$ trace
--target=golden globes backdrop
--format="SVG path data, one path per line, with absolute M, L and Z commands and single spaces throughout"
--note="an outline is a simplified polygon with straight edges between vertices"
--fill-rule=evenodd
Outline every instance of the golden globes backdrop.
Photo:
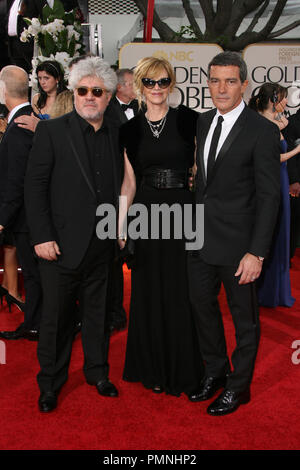
M 258 89 L 263 83 L 267 82 L 278 83 L 283 86 L 288 88 L 288 102 L 286 110 L 286 115 L 294 114 L 300 106 L 300 45 L 277 43 L 279 44 L 254 44 L 247 47 L 243 53 L 243 57 L 248 67 L 248 73 L 249 85 L 244 98 L 247 103 L 252 92 Z
M 123 46 L 120 51 L 119 62 L 121 68 L 134 68 L 140 58 L 148 56 L 162 56 L 169 60 L 175 69 L 177 85 L 171 97 L 170 104 L 175 106 L 181 103 L 200 112 L 206 111 L 214 107 L 213 106 L 207 85 L 207 66 L 211 59 L 224 49 L 215 44 L 204 44 L 178 43 L 174 44 L 162 43 L 130 43 Z M 295 113 L 300 106 L 300 45 L 278 43 L 268 44 L 261 43 L 248 46 L 242 53 L 248 67 L 249 86 L 244 97 L 247 104 L 253 90 L 257 89 L 265 82 L 279 83 L 288 88 L 288 103 L 286 113 L 287 115 Z
M 175 106 L 183 104 L 197 111 L 202 112 L 213 108 L 213 106 L 207 85 L 207 68 L 210 61 L 215 55 L 223 51 L 221 47 L 215 44 L 167 43 L 130 43 L 123 46 L 120 51 L 119 60 L 119 64 L 120 68 L 134 68 L 139 59 L 149 56 L 156 56 L 163 57 L 170 61 L 175 70 L 177 83 L 173 93 L 170 97 L 170 102 L 171 106 Z

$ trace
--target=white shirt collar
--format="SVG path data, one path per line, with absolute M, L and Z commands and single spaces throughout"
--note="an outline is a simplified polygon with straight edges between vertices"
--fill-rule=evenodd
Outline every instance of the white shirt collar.
M 13 117 L 17 112 L 20 109 L 26 106 L 30 106 L 30 104 L 29 102 L 25 102 L 23 103 L 19 105 L 18 105 L 11 110 L 8 117 L 8 124 L 10 123 L 13 118 Z

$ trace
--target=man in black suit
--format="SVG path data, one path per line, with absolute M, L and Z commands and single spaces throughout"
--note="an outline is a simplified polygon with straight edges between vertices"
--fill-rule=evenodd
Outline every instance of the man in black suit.
M 292 259 L 295 253 L 300 233 L 300 153 L 287 161 L 290 187 L 291 203 L 291 218 L 290 241 L 290 258 Z M 300 140 L 300 108 L 295 115 L 289 116 L 289 125 L 282 131 L 288 143 L 288 151 L 293 150 L 296 145 L 296 141 Z
M 24 321 L 15 331 L 0 331 L 0 336 L 9 339 L 29 338 L 37 340 L 41 314 L 41 288 L 38 267 L 30 243 L 24 205 L 24 181 L 28 158 L 32 144 L 33 132 L 20 128 L 13 120 L 21 115 L 30 115 L 33 111 L 28 101 L 28 75 L 24 70 L 16 66 L 7 66 L 0 72 L 0 79 L 4 88 L 5 103 L 9 111 L 7 128 L 0 145 L 0 231 L 6 228 L 13 230 L 17 251 L 18 260 L 22 269 L 26 299 Z
M 115 96 L 112 98 L 106 110 L 105 115 L 115 122 L 118 127 L 136 115 L 138 111 L 138 105 L 133 87 L 133 71 L 129 69 L 120 69 L 116 71 L 118 82 Z M 111 320 L 111 330 L 121 330 L 125 328 L 126 324 L 126 313 L 123 307 L 123 272 L 122 265 L 123 263 L 119 258 L 112 263 L 112 267 L 110 271 L 109 287 L 108 292 L 108 309 Z
M 264 259 L 267 255 L 276 219 L 279 203 L 280 175 L 280 159 L 279 132 L 276 126 L 248 108 L 242 98 L 248 82 L 246 64 L 237 53 L 226 52 L 218 55 L 209 63 L 208 84 L 215 109 L 200 115 L 197 132 L 197 155 L 196 200 L 198 204 L 204 204 L 204 244 L 201 250 L 189 253 L 189 275 L 191 300 L 198 328 L 200 346 L 205 364 L 205 376 L 198 390 L 190 395 L 191 401 L 209 400 L 219 388 L 225 388 L 221 394 L 207 409 L 210 415 L 222 415 L 235 411 L 239 405 L 250 401 L 250 387 L 259 340 L 258 304 L 256 297 L 255 280 L 259 277 Z M 232 356 L 232 373 L 227 355 L 223 324 L 217 298 L 223 282 L 236 331 L 236 347 Z
M 133 87 L 133 71 L 129 69 L 120 69 L 116 71 L 118 79 L 118 83 L 116 93 L 112 99 L 106 111 L 106 116 L 115 121 L 119 126 L 126 122 L 137 114 L 138 110 L 138 105 Z
M 32 18 L 42 16 L 42 9 L 47 4 L 47 0 L 7 0 L 7 4 L 8 20 L 7 24 L 8 38 L 8 50 L 11 63 L 20 67 L 27 71 L 29 73 L 32 68 L 31 62 L 33 55 L 33 39 L 25 43 L 20 40 L 20 36 L 24 29 L 29 27 L 23 19 L 25 17 Z
M 108 352 L 109 332 L 106 323 L 106 298 L 108 267 L 113 255 L 115 245 L 113 240 L 101 240 L 96 237 L 96 209 L 102 202 L 117 206 L 122 176 L 122 160 L 118 143 L 118 128 L 114 126 L 103 116 L 117 82 L 115 74 L 108 64 L 97 57 L 89 57 L 72 66 L 69 82 L 74 94 L 74 111 L 57 119 L 39 122 L 36 130 L 25 183 L 25 200 L 32 240 L 39 261 L 44 300 L 38 352 L 41 369 L 38 375 L 38 382 L 40 389 L 39 407 L 41 412 L 49 412 L 56 407 L 58 393 L 67 379 L 75 325 L 74 304 L 78 297 L 82 321 L 82 341 L 84 353 L 84 372 L 87 382 L 96 386 L 100 395 L 114 397 L 118 395 L 117 389 L 108 379 Z

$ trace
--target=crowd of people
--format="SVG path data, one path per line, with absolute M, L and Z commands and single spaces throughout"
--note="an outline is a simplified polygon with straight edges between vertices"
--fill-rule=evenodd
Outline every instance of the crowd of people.
M 259 305 L 291 307 L 295 300 L 291 294 L 289 269 L 295 246 L 298 205 L 290 211 L 290 202 L 298 202 L 300 184 L 297 173 L 299 151 L 299 112 L 288 121 L 284 115 L 288 91 L 278 84 L 265 83 L 247 103 L 242 98 L 248 85 L 246 64 L 238 53 L 224 52 L 214 57 L 208 65 L 208 85 L 215 108 L 205 113 L 198 113 L 182 105 L 175 108 L 169 107 L 169 96 L 177 82 L 174 71 L 167 59 L 152 57 L 141 58 L 134 69 L 115 70 L 99 57 L 81 56 L 70 62 L 69 84 L 65 84 L 60 64 L 54 61 L 46 61 L 37 67 L 38 92 L 29 103 L 28 71 L 16 65 L 7 65 L 0 71 L 0 98 L 3 108 L 3 134 L 0 146 L 0 227 L 4 273 L 0 290 L 1 304 L 15 305 L 24 312 L 24 322 L 14 331 L 0 331 L 1 338 L 38 340 L 37 352 L 40 368 L 37 378 L 40 391 L 39 408 L 42 413 L 56 409 L 60 390 L 67 380 L 73 340 L 77 332 L 81 331 L 86 382 L 95 386 L 102 397 L 118 397 L 119 391 L 109 379 L 108 349 L 111 331 L 126 328 L 127 320 L 123 304 L 123 262 L 131 267 L 131 297 L 123 380 L 140 383 L 155 393 L 186 394 L 192 403 L 214 398 L 206 410 L 214 416 L 231 413 L 250 401 L 250 389 L 260 337 Z M 135 205 L 145 208 L 147 216 L 135 224 L 147 226 L 147 234 L 155 233 L 157 220 L 153 218 L 153 207 L 178 208 L 183 214 L 189 206 L 193 209 L 178 225 L 170 213 L 167 237 L 161 223 L 155 236 L 135 236 L 123 227 L 134 221 L 131 210 Z M 223 323 L 217 297 L 223 283 L 236 332 L 236 346 L 230 359 L 227 354 Z M 198 231 L 197 210 L 204 205 L 203 246 L 187 250 L 186 227 Z M 99 227 L 105 227 L 105 212 L 101 207 L 115 208 L 114 231 L 100 234 Z M 25 300 L 19 292 L 17 266 L 22 270 Z

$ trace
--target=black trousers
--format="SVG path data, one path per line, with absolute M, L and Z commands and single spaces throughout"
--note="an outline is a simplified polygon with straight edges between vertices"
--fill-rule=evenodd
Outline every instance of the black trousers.
M 42 290 L 37 260 L 34 256 L 33 250 L 30 244 L 28 233 L 14 233 L 14 237 L 17 253 L 17 257 L 22 270 L 25 294 L 24 328 L 29 329 L 27 330 L 34 329 L 39 330 L 41 318 L 42 306 Z
M 77 317 L 74 307 L 76 300 L 79 299 L 79 306 L 82 323 L 81 333 L 84 356 L 84 373 L 88 384 L 95 384 L 108 377 L 109 366 L 107 361 L 109 340 L 109 332 L 106 320 L 106 299 L 108 268 L 109 262 L 101 249 L 101 241 L 94 237 L 91 242 L 81 264 L 75 269 L 64 268 L 56 262 L 49 262 L 41 259 L 39 264 L 43 290 L 43 310 L 38 347 L 38 358 L 41 368 L 37 378 L 41 391 L 51 391 L 58 392 L 68 378 L 68 370 L 74 336 L 74 329 Z
M 205 375 L 219 377 L 229 373 L 229 377 L 226 385 L 228 389 L 238 392 L 244 391 L 251 383 L 258 346 L 260 332 L 258 314 L 258 306 L 255 284 L 238 285 L 239 278 L 233 277 L 238 266 L 216 266 L 207 264 L 199 257 L 189 253 L 188 258 L 188 270 L 190 290 L 190 296 L 193 312 L 195 316 L 198 332 L 200 348 L 205 364 Z M 233 370 L 230 374 L 230 363 L 227 352 L 222 315 L 219 307 L 218 296 L 221 286 L 222 282 L 226 292 L 227 300 L 233 320 L 236 333 L 236 345 L 231 358 Z

